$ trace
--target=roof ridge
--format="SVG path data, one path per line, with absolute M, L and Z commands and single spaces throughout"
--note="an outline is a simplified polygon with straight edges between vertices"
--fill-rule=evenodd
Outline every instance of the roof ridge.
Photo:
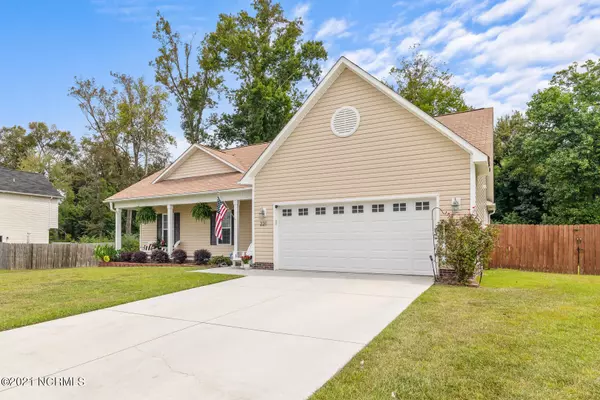
M 493 107 L 479 107 L 481 108 L 471 109 L 473 110 L 462 111 L 444 114 L 442 114 L 434 116 L 434 118 L 442 117 L 447 116 L 461 114 L 478 111 L 481 111 L 487 109 L 493 109 Z
M 44 173 L 36 172 L 26 171 L 15 169 L 10 168 L 2 166 L 0 166 L 0 168 L 11 171 L 21 173 L 25 173 L 29 174 L 40 175 L 46 177 Z
M 272 142 L 270 141 L 264 141 L 264 142 L 252 144 L 235 147 L 231 148 L 225 149 L 225 151 L 234 150 L 242 148 L 244 148 L 261 145 L 269 144 Z

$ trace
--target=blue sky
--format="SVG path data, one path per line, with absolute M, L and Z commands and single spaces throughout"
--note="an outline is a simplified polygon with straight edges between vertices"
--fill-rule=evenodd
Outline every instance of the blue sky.
M 323 66 L 325 72 L 339 56 L 345 55 L 378 77 L 384 77 L 397 60 L 408 53 L 411 45 L 419 42 L 423 50 L 446 62 L 455 76 L 455 82 L 465 88 L 467 102 L 474 107 L 495 107 L 496 116 L 524 107 L 531 94 L 546 85 L 553 72 L 575 61 L 582 61 L 600 56 L 600 0 L 399 0 L 330 0 L 326 1 L 281 1 L 289 17 L 302 17 L 305 22 L 305 38 L 323 40 L 331 57 Z M 78 138 L 86 133 L 85 120 L 75 101 L 66 95 L 75 77 L 94 78 L 100 83 L 110 85 L 109 71 L 145 77 L 151 83 L 154 75 L 147 63 L 155 57 L 157 45 L 152 38 L 156 10 L 160 9 L 183 36 L 200 38 L 214 28 L 219 13 L 231 13 L 250 8 L 250 1 L 151 0 L 71 0 L 51 1 L 3 0 L 0 30 L 2 57 L 0 64 L 0 126 L 25 125 L 31 121 L 44 121 L 70 131 Z M 179 127 L 179 116 L 172 106 L 166 128 L 178 139 L 178 147 L 171 149 L 174 156 L 186 149 Z

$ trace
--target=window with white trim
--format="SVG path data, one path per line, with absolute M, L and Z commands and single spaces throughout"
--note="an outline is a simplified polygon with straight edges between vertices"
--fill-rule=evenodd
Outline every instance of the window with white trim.
M 288 216 L 292 216 L 292 210 L 290 209 L 283 209 L 282 212 L 282 214 L 284 217 Z
M 298 211 L 298 215 L 301 216 L 307 216 L 309 215 L 308 210 L 308 208 L 299 208 Z
M 232 215 L 231 211 L 227 211 L 224 217 L 222 224 L 222 239 L 219 239 L 218 242 L 219 245 L 224 244 L 228 244 L 229 246 L 232 242 Z
M 353 205 L 352 208 L 352 213 L 355 214 L 360 213 L 364 213 L 364 206 L 362 205 Z
M 430 209 L 430 205 L 429 201 L 424 201 L 422 202 L 417 202 L 415 203 L 415 207 L 416 211 L 425 211 Z
M 393 211 L 395 212 L 402 211 L 406 211 L 406 203 L 394 203 L 393 206 Z
M 344 206 L 334 206 L 333 209 L 333 214 L 337 215 L 338 214 L 344 214 Z
M 162 226 L 161 224 L 162 230 L 162 235 L 161 239 L 165 241 L 165 243 L 167 242 L 168 238 L 168 214 L 162 214 Z
M 372 207 L 372 212 L 375 213 L 380 212 L 378 213 L 384 212 L 385 209 L 384 204 L 373 204 Z
M 326 207 L 316 207 L 315 210 L 315 214 L 318 215 L 325 215 L 326 213 Z

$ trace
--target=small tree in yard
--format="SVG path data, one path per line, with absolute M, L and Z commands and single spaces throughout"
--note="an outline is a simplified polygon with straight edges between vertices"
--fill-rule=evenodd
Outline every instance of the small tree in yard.
M 498 233 L 497 229 L 493 226 L 483 227 L 478 219 L 475 216 L 470 215 L 458 218 L 450 217 L 439 222 L 436 228 L 436 254 L 440 268 L 449 268 L 455 270 L 458 282 L 464 284 L 473 276 L 478 266 L 484 268 L 488 266 Z

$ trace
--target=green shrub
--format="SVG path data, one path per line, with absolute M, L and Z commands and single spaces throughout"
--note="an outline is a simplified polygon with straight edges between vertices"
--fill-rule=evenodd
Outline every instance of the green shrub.
M 474 274 L 478 266 L 486 268 L 489 264 L 499 230 L 492 225 L 483 227 L 478 219 L 471 215 L 457 218 L 451 217 L 439 222 L 436 228 L 436 254 L 440 268 L 454 269 L 459 283 L 466 283 Z
M 194 253 L 194 260 L 195 264 L 199 265 L 203 265 L 207 264 L 210 259 L 212 255 L 211 252 L 205 249 L 199 249 L 201 250 L 196 250 Z
M 146 263 L 148 257 L 146 253 L 142 251 L 138 251 L 134 253 L 133 253 L 131 257 L 131 262 L 134 263 L 140 264 L 142 263 Z
M 95 247 L 94 251 L 94 255 L 97 259 L 101 261 L 105 261 L 105 257 L 107 256 L 109 257 L 109 261 L 117 261 L 119 258 L 119 254 L 117 250 L 111 245 L 106 244 L 108 245 L 99 245 Z
M 181 264 L 183 264 L 187 259 L 187 254 L 184 250 L 180 249 L 177 249 L 172 252 L 171 257 L 174 263 Z
M 218 265 L 218 266 L 226 264 L 227 266 L 231 266 L 232 265 L 232 261 L 229 257 L 223 256 L 214 256 L 209 259 L 208 264 L 211 265 Z
M 170 261 L 169 256 L 167 252 L 159 249 L 155 249 L 157 250 L 153 250 L 150 256 L 151 261 L 155 263 L 169 263 Z
M 80 243 L 100 243 L 113 242 L 114 239 L 110 237 L 98 236 L 92 236 L 82 235 L 77 241 Z
M 124 235 L 123 234 L 122 239 L 121 251 L 130 252 L 135 252 L 139 251 L 139 239 L 137 235 Z

